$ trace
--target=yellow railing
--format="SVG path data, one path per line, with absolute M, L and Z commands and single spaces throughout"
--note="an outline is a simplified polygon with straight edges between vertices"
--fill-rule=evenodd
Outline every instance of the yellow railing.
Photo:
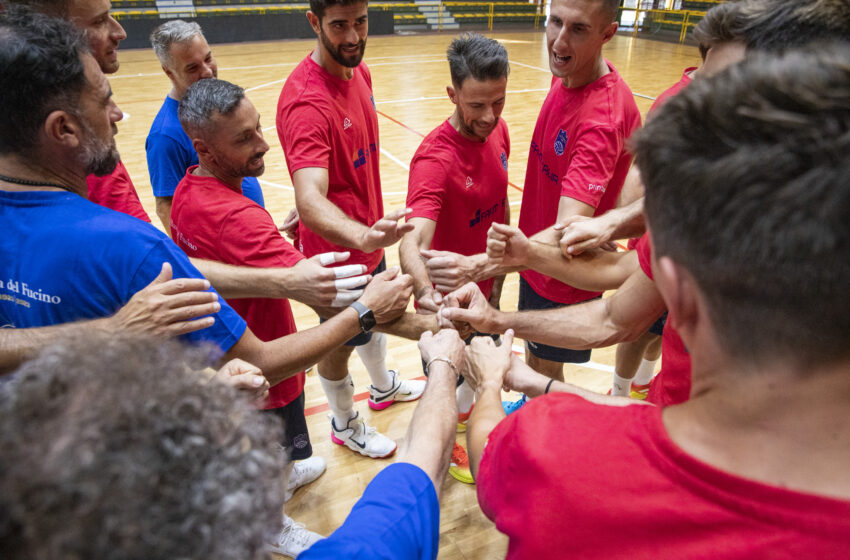
M 660 23 L 665 24 L 680 25 L 680 31 L 679 42 L 684 43 L 689 28 L 693 27 L 697 24 L 689 20 L 694 16 L 701 17 L 705 15 L 705 11 L 679 10 L 664 10 L 620 7 L 624 11 L 631 11 L 635 12 L 633 36 L 637 36 L 640 25 L 640 14 L 656 14 L 662 17 Z M 678 17 L 676 19 L 666 19 L 670 15 Z

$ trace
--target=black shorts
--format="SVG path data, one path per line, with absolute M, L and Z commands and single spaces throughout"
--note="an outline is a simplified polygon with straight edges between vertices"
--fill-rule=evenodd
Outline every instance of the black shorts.
M 663 330 L 666 323 L 667 312 L 663 312 L 665 313 L 649 328 L 648 332 L 659 336 L 663 336 Z
M 348 340 L 344 345 L 354 347 L 364 345 L 370 342 L 372 337 L 373 332 L 367 332 L 365 333 L 361 332 L 361 333 Z M 386 271 L 386 260 L 383 256 L 382 259 L 376 268 L 368 274 L 374 275 Z M 328 320 L 320 317 L 320 324 Z
M 284 431 L 282 445 L 292 461 L 305 459 L 312 456 L 312 448 L 304 414 L 305 396 L 303 390 L 295 400 L 280 408 L 264 410 L 264 413 L 275 415 L 283 421 Z
M 483 333 L 476 331 L 468 337 L 464 341 L 466 345 L 469 345 L 472 339 L 477 336 L 487 336 L 491 338 L 498 343 L 501 335 L 493 334 Z M 458 379 L 456 385 L 459 387 L 463 383 L 464 379 L 463 375 L 458 375 Z M 426 370 L 426 362 L 421 359 L 421 361 L 423 372 L 427 377 L 428 373 Z
M 547 345 L 527 340 L 527 348 L 529 352 L 538 358 L 561 363 L 583 363 L 589 361 L 591 356 L 591 350 L 575 350 Z M 536 293 L 524 278 L 520 277 L 520 282 L 518 306 L 518 310 L 542 310 L 566 307 L 571 304 L 564 304 L 552 301 Z

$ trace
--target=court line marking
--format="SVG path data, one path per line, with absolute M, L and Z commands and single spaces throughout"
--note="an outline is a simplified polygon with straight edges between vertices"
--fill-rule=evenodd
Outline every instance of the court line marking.
M 551 69 L 547 69 L 518 62 L 513 60 L 508 60 L 511 65 L 515 64 L 522 67 L 538 70 L 544 72 L 551 74 Z M 631 92 L 634 96 L 650 100 L 656 100 L 656 97 L 654 97 L 634 92 Z
M 245 93 L 253 91 L 272 85 L 286 82 L 287 78 L 283 78 L 278 80 L 251 87 L 244 90 Z

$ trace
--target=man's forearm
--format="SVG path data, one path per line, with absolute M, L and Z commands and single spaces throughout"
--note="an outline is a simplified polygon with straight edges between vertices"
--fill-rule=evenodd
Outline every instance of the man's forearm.
M 620 208 L 613 209 L 606 214 L 612 215 L 608 217 L 613 220 L 614 228 L 611 239 L 624 239 L 640 237 L 646 231 L 645 218 L 643 211 L 643 206 L 644 198 L 640 197 L 631 203 Z
M 417 314 L 406 312 L 399 317 L 389 322 L 377 325 L 374 330 L 397 336 L 411 340 L 418 340 L 425 331 L 438 332 L 440 329 L 438 321 L 438 316 L 435 314 Z
M 399 245 L 399 258 L 402 271 L 412 277 L 414 284 L 414 298 L 418 299 L 426 288 L 432 287 L 432 283 L 427 273 L 427 269 L 419 252 L 420 246 L 418 237 L 414 232 L 403 237 Z
M 314 233 L 331 242 L 345 247 L 362 250 L 362 242 L 369 228 L 365 225 L 349 217 L 337 206 L 325 197 L 319 194 L 311 193 L 306 193 L 300 198 L 296 197 L 296 205 L 301 221 Z
M 260 268 L 230 265 L 215 261 L 195 258 L 190 258 L 192 263 L 210 283 L 220 295 L 226 299 L 253 298 L 285 298 L 290 297 L 289 287 L 295 274 L 291 268 Z
M 43 348 L 52 342 L 58 337 L 80 331 L 80 329 L 93 330 L 102 330 L 106 332 L 113 332 L 115 327 L 109 318 L 86 321 L 81 321 L 59 325 L 18 329 L 0 329 L 0 375 L 12 372 L 24 362 L 35 357 Z
M 448 469 L 450 454 L 449 450 L 453 442 L 457 421 L 457 407 L 455 394 L 457 375 L 445 361 L 434 361 L 429 369 L 430 375 L 425 391 L 415 410 L 404 439 L 398 451 L 397 461 L 411 463 L 421 468 L 431 479 L 439 496 L 443 479 Z
M 623 329 L 613 322 L 607 309 L 609 298 L 593 300 L 580 304 L 554 309 L 535 311 L 522 311 L 497 314 L 495 332 L 503 332 L 510 328 L 514 330 L 517 337 L 544 344 L 579 350 L 603 347 L 624 341 L 636 339 L 651 323 L 653 319 L 637 328 Z
M 484 448 L 490 433 L 506 416 L 501 401 L 501 387 L 491 384 L 480 386 L 476 392 L 476 402 L 467 425 L 467 444 L 471 470 L 473 477 L 477 476 Z
M 240 341 L 228 351 L 223 360 L 228 361 L 234 358 L 239 358 L 260 368 L 268 381 L 273 386 L 315 364 L 330 351 L 340 346 L 361 331 L 357 311 L 349 307 L 318 326 L 282 337 L 269 342 L 259 342 L 253 334 L 246 333 Z
M 531 241 L 527 261 L 529 268 L 577 288 L 590 291 L 603 291 L 618 288 L 639 266 L 636 255 L 632 252 L 623 253 L 599 250 L 583 253 L 570 259 L 565 259 L 557 246 Z

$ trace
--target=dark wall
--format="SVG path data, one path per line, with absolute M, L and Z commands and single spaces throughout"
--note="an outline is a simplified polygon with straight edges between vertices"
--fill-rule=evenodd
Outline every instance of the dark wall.
M 315 34 L 309 24 L 304 13 L 295 14 L 276 14 L 201 16 L 193 18 L 182 18 L 188 21 L 195 21 L 202 27 L 205 36 L 210 44 L 287 39 L 314 38 Z M 122 48 L 150 48 L 149 34 L 159 25 L 169 20 L 161 18 L 151 19 L 121 19 L 120 22 L 127 32 L 127 38 L 121 44 Z M 384 35 L 394 33 L 393 11 L 369 10 L 369 35 Z

